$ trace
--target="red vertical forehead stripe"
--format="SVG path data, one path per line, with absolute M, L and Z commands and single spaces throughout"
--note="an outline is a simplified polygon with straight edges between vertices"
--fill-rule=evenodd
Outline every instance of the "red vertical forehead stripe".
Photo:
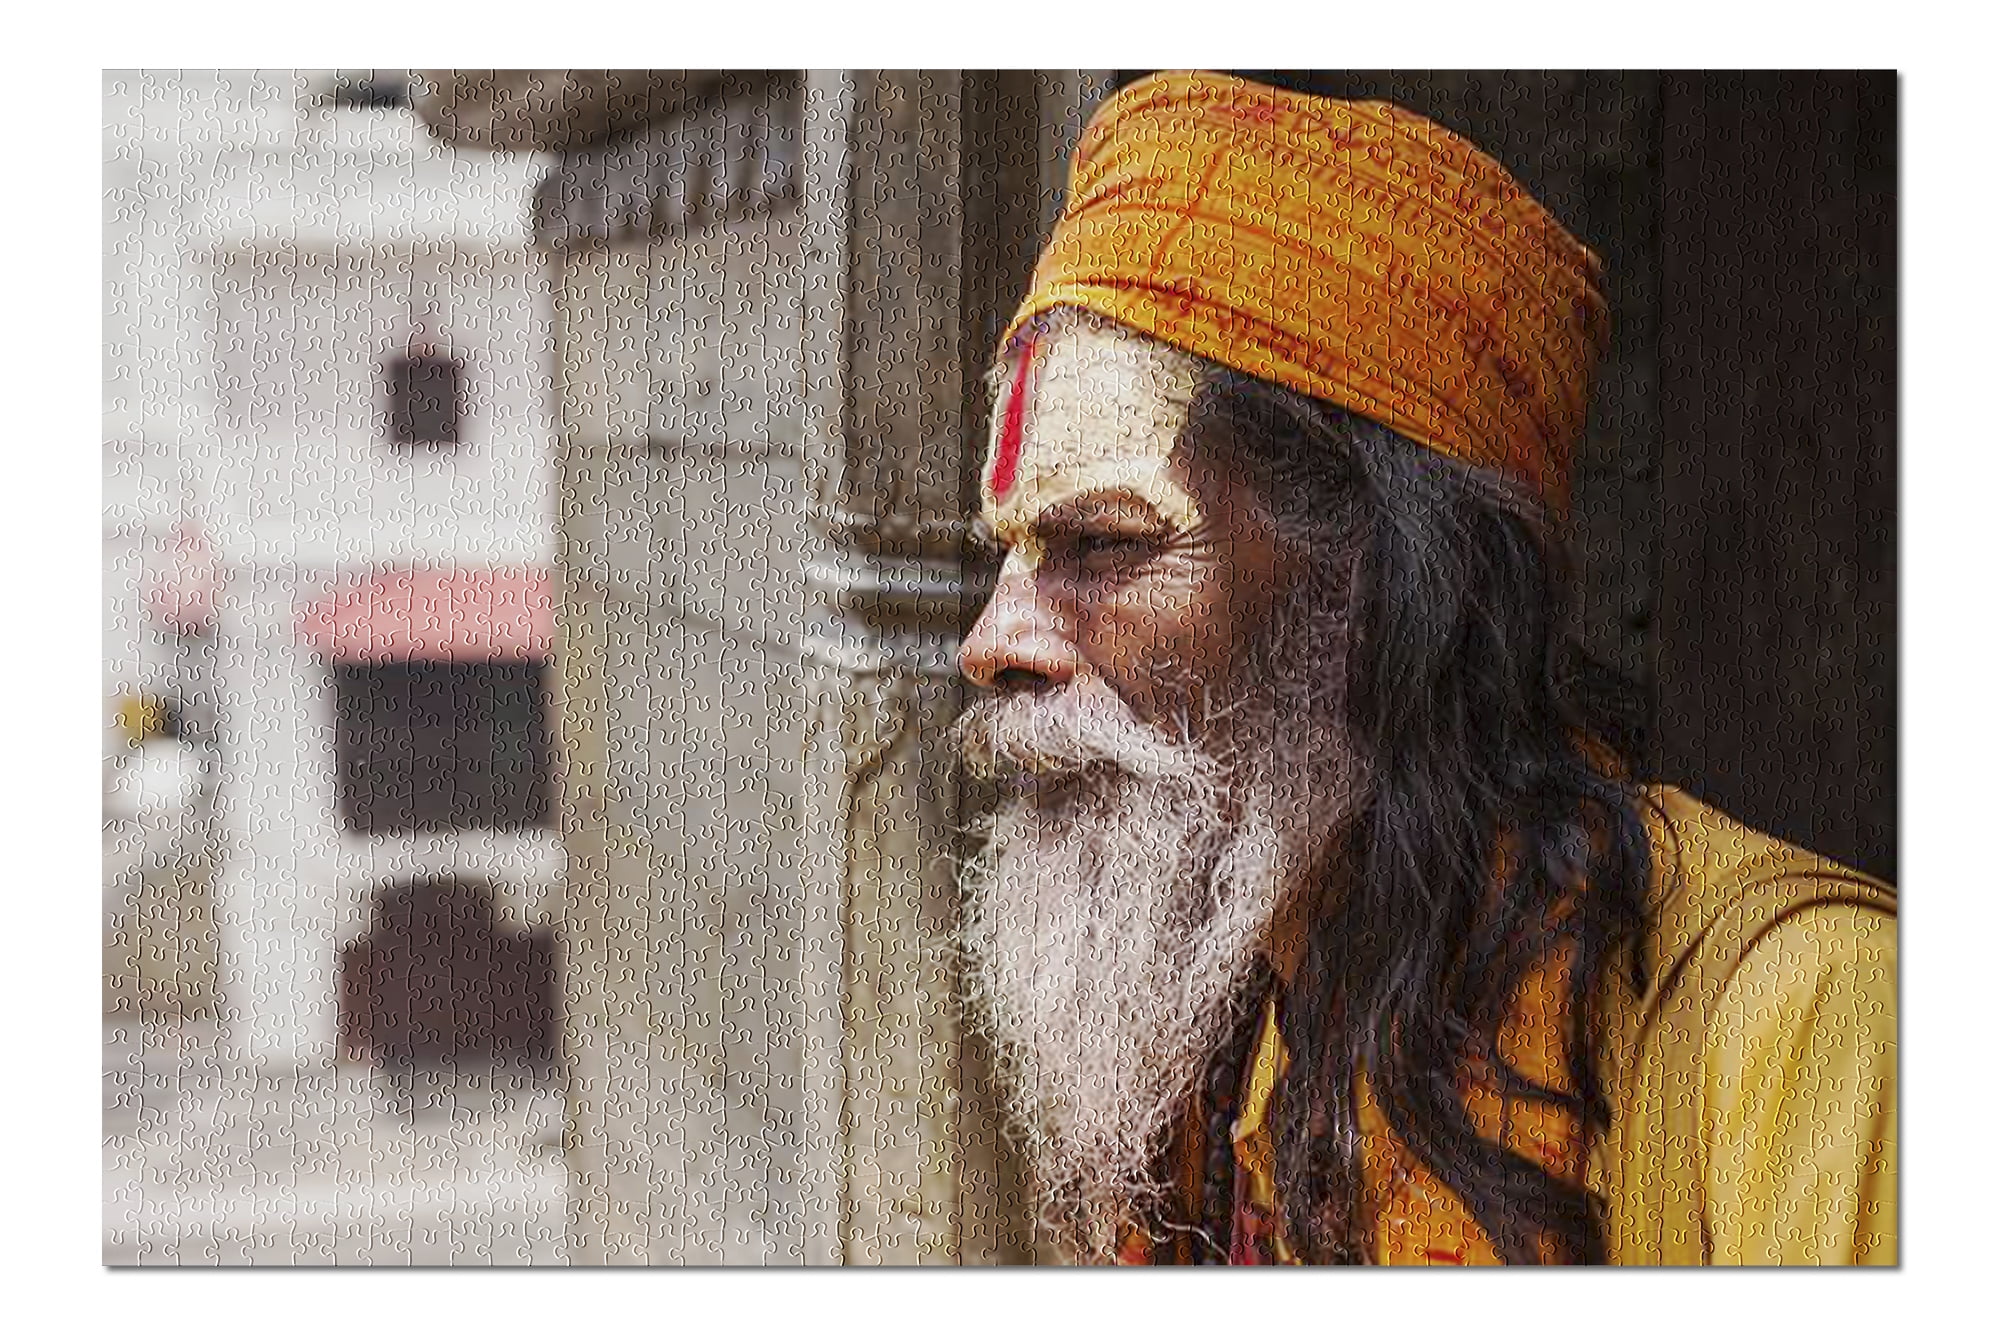
M 1025 389 L 1036 344 L 1036 337 L 1030 336 L 1023 346 L 1010 389 L 989 478 L 989 487 L 996 501 L 1004 500 L 1014 486 L 1018 469 L 1026 407 Z

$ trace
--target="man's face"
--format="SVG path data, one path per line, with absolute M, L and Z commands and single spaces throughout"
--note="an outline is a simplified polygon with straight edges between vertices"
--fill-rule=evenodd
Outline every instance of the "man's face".
M 1273 520 L 1248 477 L 1179 463 L 1198 376 L 1185 356 L 1116 328 L 1068 323 L 1017 354 L 999 405 L 985 477 L 985 520 L 1008 549 L 998 588 L 960 653 L 966 677 L 989 691 L 959 721 L 959 738 L 971 773 L 997 782 L 1003 795 L 966 874 L 965 940 L 972 989 L 996 1043 L 1017 1131 L 1028 1146 L 1048 1206 L 1086 1253 L 1103 1256 L 1158 1190 L 1154 1164 L 1166 1128 L 1228 1030 L 1281 910 L 1308 881 L 1311 862 L 1356 790 L 1335 692 L 1313 688 L 1344 662 L 1345 583 L 1319 599 L 1337 614 L 1315 618 L 1301 596 L 1318 590 L 1281 551 Z
M 1117 329 L 1071 321 L 1014 353 L 996 412 L 982 488 L 983 520 L 1008 551 L 995 592 L 960 651 L 961 671 L 976 686 L 999 690 L 1048 689 L 1090 678 L 1107 686 L 1145 720 L 1199 730 L 1229 699 L 1227 679 L 1242 648 L 1262 630 L 1283 577 L 1271 517 L 1246 478 L 1215 466 L 1191 468 L 1177 455 L 1198 386 L 1193 360 Z

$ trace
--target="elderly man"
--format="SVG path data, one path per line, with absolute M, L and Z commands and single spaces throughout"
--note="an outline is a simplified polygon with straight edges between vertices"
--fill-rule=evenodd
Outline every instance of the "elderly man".
M 1568 461 L 1607 324 L 1596 260 L 1488 158 L 1441 127 L 1386 104 L 1333 102 L 1212 74 L 1172 73 L 1134 83 L 1104 105 L 1079 144 L 1067 205 L 1001 351 L 983 518 L 1005 555 L 996 591 L 960 652 L 964 675 L 984 692 L 959 725 L 968 768 L 999 791 L 965 882 L 969 972 L 1047 1218 L 1080 1260 L 1149 1262 L 1892 1263 L 1895 1258 L 1895 935 L 1892 891 L 1632 775 L 1615 693 L 1558 641 Z

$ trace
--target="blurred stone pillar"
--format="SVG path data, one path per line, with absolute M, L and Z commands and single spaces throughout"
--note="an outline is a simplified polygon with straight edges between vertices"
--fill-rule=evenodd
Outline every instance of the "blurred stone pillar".
M 536 195 L 536 237 L 550 253 L 556 304 L 560 506 L 558 643 L 564 840 L 570 860 L 560 934 L 569 1094 L 566 1146 L 574 1187 L 567 1253 L 575 1264 L 798 1264 L 804 1247 L 799 1203 L 800 1029 L 809 1006 L 798 992 L 800 677 L 801 386 L 798 169 L 802 109 L 797 75 L 733 79 L 639 131 L 565 151 Z
M 418 109 L 445 139 L 562 154 L 534 198 L 536 238 L 550 255 L 557 335 L 562 816 L 570 870 L 562 929 L 572 1202 L 568 1256 L 581 1264 L 1009 1262 L 1036 1258 L 1015 1167 L 1006 1158 L 978 1046 L 961 1031 L 953 862 L 963 821 L 946 731 L 960 704 L 953 654 L 985 591 L 964 560 L 987 410 L 982 374 L 1029 273 L 1073 139 L 1109 79 L 1104 72 L 816 73 L 797 106 L 798 71 L 428 71 Z
M 962 996 L 954 956 L 959 901 L 953 868 L 962 820 L 948 729 L 962 703 L 954 663 L 957 644 L 985 592 L 965 561 L 985 416 L 984 372 L 1004 317 L 1024 285 L 1039 235 L 1044 80 L 1034 74 L 832 71 L 809 79 L 805 176 L 807 597 L 804 839 L 807 1260 L 818 1263 L 1006 1263 L 1034 1258 L 1018 1173 L 1004 1148 L 980 1046 L 962 1030 Z

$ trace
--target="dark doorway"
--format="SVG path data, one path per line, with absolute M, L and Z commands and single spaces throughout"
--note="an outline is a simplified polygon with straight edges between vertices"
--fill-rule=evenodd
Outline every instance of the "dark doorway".
M 553 940 L 549 930 L 513 931 L 497 920 L 492 886 L 477 879 L 440 878 L 406 881 L 384 887 L 376 893 L 369 934 L 343 949 L 340 972 L 340 1029 L 346 1056 L 387 1065 L 453 1064 L 473 1058 L 518 1058 L 542 1064 L 553 1059 L 556 1045 L 556 995 Z

